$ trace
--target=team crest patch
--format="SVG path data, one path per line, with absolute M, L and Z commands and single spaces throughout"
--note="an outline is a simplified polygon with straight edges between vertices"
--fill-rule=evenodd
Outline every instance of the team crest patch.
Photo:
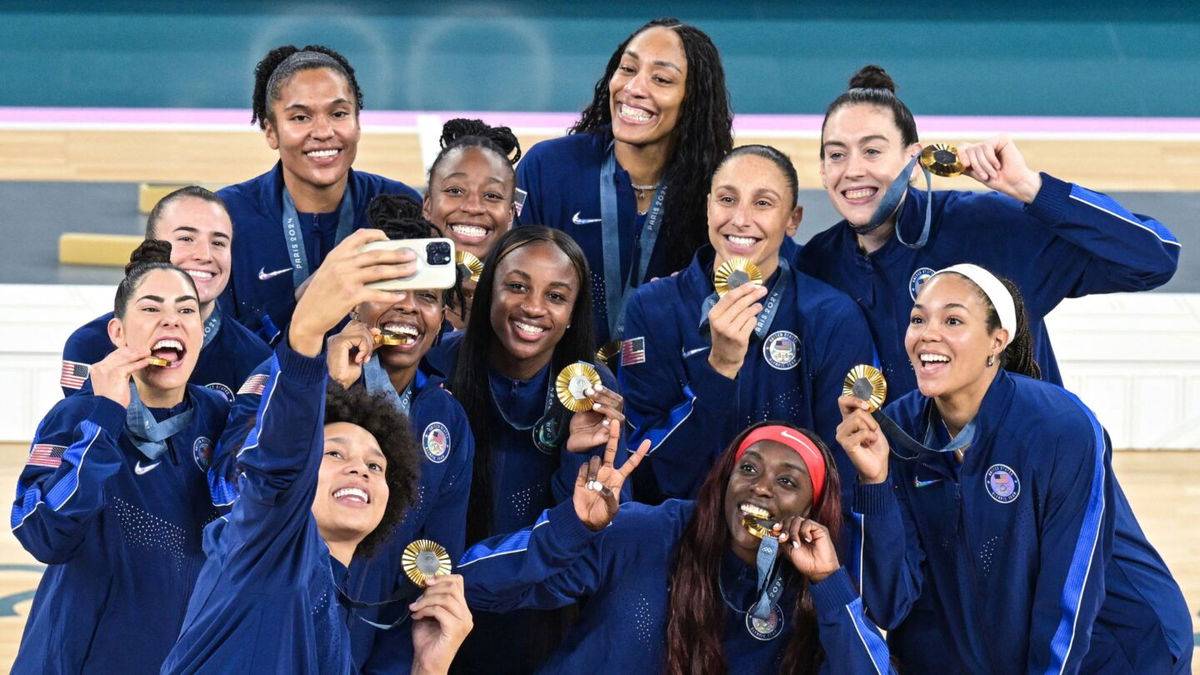
M 926 267 L 921 267 L 914 271 L 910 279 L 909 289 L 911 297 L 914 301 L 922 286 L 935 272 L 932 268 Z
M 432 422 L 425 429 L 422 435 L 422 445 L 425 455 L 430 462 L 441 463 L 445 461 L 449 454 L 450 446 L 450 436 L 448 428 L 440 422 Z
M 990 467 L 985 474 L 984 480 L 986 489 L 993 500 L 1002 504 L 1012 503 L 1020 494 L 1020 483 L 1015 471 L 1006 465 L 997 464 Z
M 222 383 L 218 382 L 215 382 L 205 385 L 206 388 L 214 390 L 221 393 L 226 398 L 228 402 L 232 403 L 234 400 L 234 393 L 229 387 Z
M 778 604 L 776 604 L 766 619 L 756 619 L 750 612 L 746 612 L 746 627 L 751 636 L 761 641 L 770 641 L 777 637 L 782 631 L 784 623 L 783 614 Z
M 210 466 L 213 452 L 213 442 L 208 437 L 200 436 L 195 439 L 193 446 L 193 457 L 196 464 L 203 471 L 207 471 Z
M 763 344 L 763 355 L 769 365 L 778 370 L 789 370 L 795 367 L 799 360 L 799 339 L 794 333 L 784 330 L 780 330 L 769 335 Z

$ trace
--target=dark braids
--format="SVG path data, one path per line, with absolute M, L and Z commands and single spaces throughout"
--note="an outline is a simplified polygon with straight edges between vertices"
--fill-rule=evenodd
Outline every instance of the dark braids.
M 609 83 L 630 41 L 640 33 L 657 26 L 673 29 L 681 40 L 688 67 L 680 115 L 674 131 L 675 141 L 674 150 L 664 169 L 667 191 L 665 198 L 662 238 L 672 244 L 667 249 L 667 264 L 670 269 L 682 269 L 688 265 L 696 250 L 707 242 L 706 198 L 713 173 L 720 161 L 732 148 L 732 114 L 720 55 L 709 36 L 697 28 L 673 18 L 659 18 L 645 24 L 623 41 L 612 54 L 603 75 L 595 85 L 593 99 L 569 133 L 602 133 L 611 123 Z
M 161 269 L 174 271 L 186 279 L 193 293 L 197 293 L 194 280 L 179 267 L 170 262 L 171 248 L 170 242 L 160 240 L 146 239 L 130 254 L 130 261 L 125 267 L 125 277 L 118 286 L 114 302 L 114 316 L 119 319 L 123 318 L 129 301 L 146 275 L 155 270 Z
M 443 232 L 422 215 L 422 205 L 409 196 L 400 194 L 378 194 L 368 205 L 366 215 L 370 226 L 381 230 L 392 240 L 414 239 L 444 237 Z M 464 306 L 465 302 L 462 289 L 464 274 L 461 266 L 456 268 L 457 272 L 455 284 L 443 293 L 442 301 L 445 306 Z
M 519 140 L 508 126 L 493 127 L 477 119 L 454 118 L 444 123 L 440 141 L 441 150 L 430 167 L 426 181 L 431 183 L 435 171 L 446 155 L 455 149 L 473 147 L 478 147 L 493 152 L 503 159 L 510 167 L 514 166 L 522 156 Z
M 343 55 L 330 48 L 320 45 L 308 45 L 300 49 L 291 44 L 273 49 L 255 67 L 255 84 L 252 99 L 252 122 L 265 129 L 266 122 L 274 123 L 272 106 L 279 98 L 282 87 L 296 72 L 313 69 L 328 68 L 342 75 L 346 80 L 353 94 L 356 114 L 363 108 L 363 95 L 355 77 L 355 72 Z
M 824 139 L 824 130 L 830 116 L 842 107 L 858 104 L 874 105 L 891 111 L 896 125 L 900 132 L 902 144 L 906 147 L 919 141 L 916 125 L 911 111 L 895 94 L 896 84 L 882 67 L 875 65 L 867 65 L 858 71 L 849 81 L 849 89 L 833 101 L 826 111 L 822 125 L 822 139 Z M 824 158 L 824 146 L 822 142 L 819 152 L 822 159 Z

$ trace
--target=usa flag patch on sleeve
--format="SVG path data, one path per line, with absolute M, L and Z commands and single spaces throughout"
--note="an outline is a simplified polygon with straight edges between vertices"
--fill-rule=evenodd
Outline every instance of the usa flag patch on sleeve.
M 47 444 L 34 444 L 28 457 L 27 464 L 54 468 L 61 466 L 63 456 L 67 446 Z
M 643 363 L 646 361 L 645 350 L 645 341 L 644 337 L 637 337 L 621 341 L 621 366 L 629 366 Z
M 64 360 L 60 372 L 60 386 L 72 389 L 80 389 L 88 377 L 90 368 L 89 364 Z
M 256 374 L 249 377 L 242 385 L 236 395 L 261 395 L 269 378 L 268 374 Z

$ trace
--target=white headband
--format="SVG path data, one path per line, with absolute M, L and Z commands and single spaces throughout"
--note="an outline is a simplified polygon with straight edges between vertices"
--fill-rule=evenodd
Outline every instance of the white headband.
M 967 263 L 954 265 L 940 270 L 931 275 L 930 280 L 934 276 L 949 272 L 960 274 L 970 280 L 983 291 L 995 309 L 999 318 L 1001 327 L 1007 330 L 1008 336 L 1004 348 L 1015 338 L 1017 330 L 1017 322 L 1014 299 L 1008 290 L 998 278 L 985 268 L 972 264 Z

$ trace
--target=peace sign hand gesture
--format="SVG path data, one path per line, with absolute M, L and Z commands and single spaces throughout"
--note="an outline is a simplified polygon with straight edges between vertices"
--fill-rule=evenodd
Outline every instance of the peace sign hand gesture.
M 593 456 L 589 462 L 580 467 L 573 495 L 573 502 L 577 516 L 590 530 L 598 531 L 608 526 L 616 515 L 619 505 L 618 497 L 625 481 L 640 463 L 651 447 L 650 439 L 644 440 L 635 454 L 629 457 L 620 468 L 613 467 L 622 425 L 610 418 L 607 422 L 609 436 L 603 458 Z

